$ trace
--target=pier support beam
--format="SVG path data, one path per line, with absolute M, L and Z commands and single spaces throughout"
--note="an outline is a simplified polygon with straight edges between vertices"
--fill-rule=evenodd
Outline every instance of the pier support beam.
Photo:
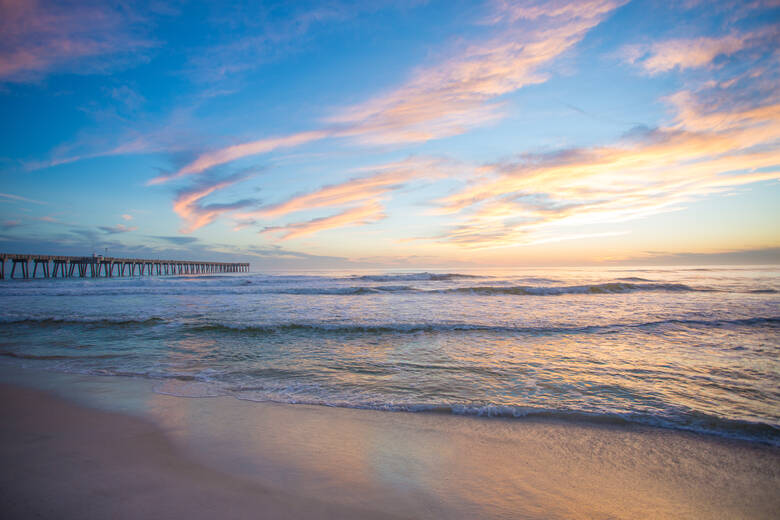
M 249 272 L 249 263 L 239 263 L 187 261 L 150 259 L 113 258 L 94 255 L 90 257 L 17 254 L 0 253 L 0 280 L 6 279 L 5 265 L 7 261 L 11 261 L 11 268 L 8 278 L 16 278 L 17 265 L 21 272 L 19 278 L 38 278 L 38 269 L 40 265 L 43 278 L 66 278 L 75 276 L 77 268 L 79 277 L 86 278 L 88 270 L 91 278 L 136 276 L 136 265 L 140 276 L 183 275 L 198 275 L 216 273 Z M 30 263 L 33 263 L 33 270 L 30 274 Z

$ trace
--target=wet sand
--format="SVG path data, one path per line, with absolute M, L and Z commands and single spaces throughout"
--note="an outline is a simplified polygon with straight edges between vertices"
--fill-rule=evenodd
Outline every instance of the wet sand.
M 780 505 L 780 450 L 774 447 L 659 429 L 535 420 L 478 419 L 431 414 L 412 414 L 247 402 L 228 397 L 194 399 L 161 395 L 147 381 L 55 375 L 38 376 L 38 386 L 48 392 L 8 384 L 0 385 L 0 507 L 4 518 L 471 518 L 775 518 Z
M 3 418 L 0 437 L 0 510 L 4 519 L 51 518 L 63 519 L 150 518 L 355 518 L 393 518 L 378 512 L 328 504 L 275 490 L 270 490 L 248 480 L 205 467 L 182 454 L 157 427 L 139 418 L 81 407 L 39 391 L 4 385 L 0 389 L 0 414 Z

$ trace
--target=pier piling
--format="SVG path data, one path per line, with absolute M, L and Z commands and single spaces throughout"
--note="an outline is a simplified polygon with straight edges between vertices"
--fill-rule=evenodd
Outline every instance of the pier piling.
M 11 268 L 8 278 L 38 278 L 39 265 L 42 278 L 68 278 L 77 275 L 81 278 L 110 278 L 115 276 L 124 277 L 126 272 L 130 276 L 140 276 L 193 275 L 217 273 L 249 272 L 249 263 L 209 262 L 174 260 L 162 260 L 106 257 L 93 255 L 88 257 L 43 255 L 9 254 L 0 253 L 0 280 L 6 279 L 5 263 L 11 261 Z M 30 263 L 34 263 L 31 276 L 29 267 Z M 18 264 L 20 276 L 15 276 Z

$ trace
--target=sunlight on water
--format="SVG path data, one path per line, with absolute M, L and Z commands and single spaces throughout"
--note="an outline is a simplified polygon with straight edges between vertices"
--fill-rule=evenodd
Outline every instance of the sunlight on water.
M 242 399 L 406 411 L 434 411 L 458 414 L 515 417 L 540 414 L 582 420 L 630 421 L 780 443 L 780 340 L 780 270 L 773 268 L 652 269 L 570 269 L 445 273 L 283 273 L 193 277 L 96 280 L 14 280 L 0 284 L 4 335 L 0 345 L 3 362 L 77 373 L 138 376 L 158 380 L 158 392 L 188 396 L 232 395 Z

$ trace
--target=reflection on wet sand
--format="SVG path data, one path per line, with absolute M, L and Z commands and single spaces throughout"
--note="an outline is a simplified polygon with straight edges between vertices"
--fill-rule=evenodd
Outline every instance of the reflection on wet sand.
M 437 518 L 582 518 L 605 517 L 636 518 L 770 518 L 780 505 L 776 490 L 780 484 L 780 453 L 777 449 L 664 430 L 610 425 L 591 425 L 535 420 L 474 419 L 431 414 L 408 414 L 249 402 L 229 398 L 191 399 L 149 394 L 147 411 L 168 434 L 206 464 L 259 481 L 263 485 L 296 490 L 305 496 L 379 510 L 403 516 Z

